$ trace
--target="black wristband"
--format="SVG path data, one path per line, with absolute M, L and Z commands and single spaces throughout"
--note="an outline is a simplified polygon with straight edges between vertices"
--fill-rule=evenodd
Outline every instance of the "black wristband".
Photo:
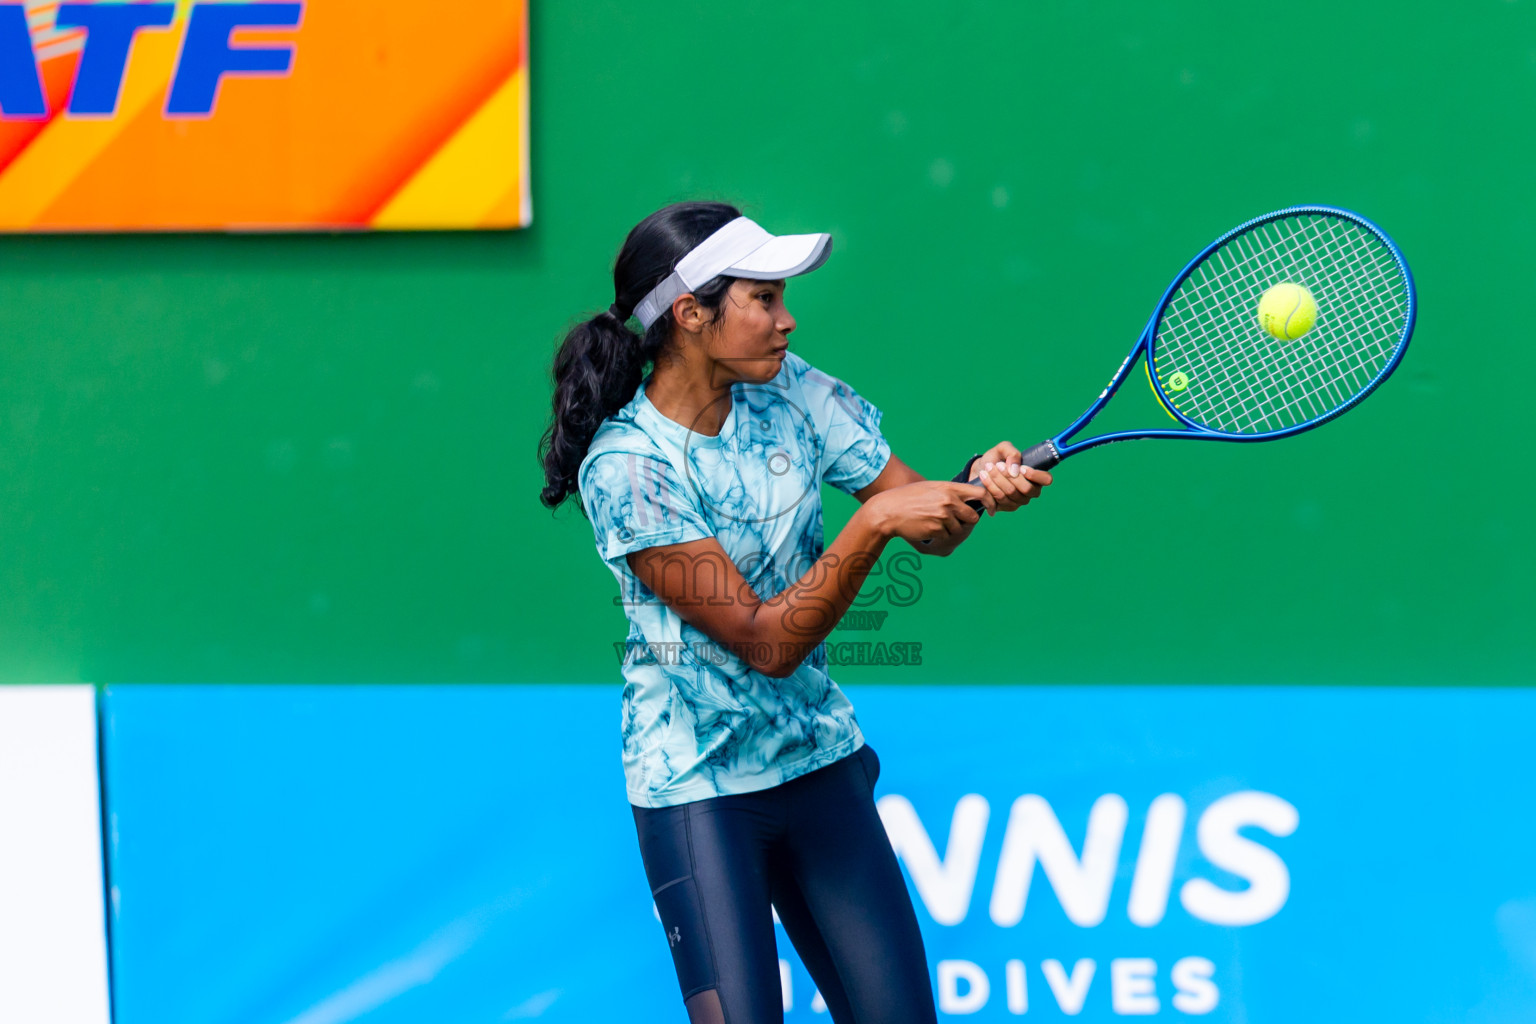
M 972 478 L 971 468 L 977 460 L 982 456 L 978 452 L 968 460 L 963 471 L 952 479 L 953 482 L 965 483 L 969 483 Z

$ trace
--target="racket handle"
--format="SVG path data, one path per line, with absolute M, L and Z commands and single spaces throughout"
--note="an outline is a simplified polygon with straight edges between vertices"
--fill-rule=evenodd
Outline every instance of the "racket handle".
M 1048 470 L 1061 461 L 1059 452 L 1051 441 L 1047 440 L 1021 453 L 1021 463 L 1029 467 Z M 979 477 L 973 477 L 971 470 L 975 462 L 980 458 L 980 454 L 970 457 L 961 472 L 952 478 L 953 482 L 966 483 L 979 483 Z M 973 499 L 966 502 L 968 506 L 979 513 L 986 507 L 980 500 Z M 923 544 L 931 544 L 926 539 Z
M 1034 468 L 1045 470 L 1049 470 L 1061 461 L 1061 456 L 1052 441 L 1047 440 L 1021 453 L 1021 460 L 1024 465 Z
M 952 478 L 952 482 L 965 483 L 972 483 L 971 467 L 980 457 L 980 452 L 968 459 L 963 469 Z M 980 501 L 970 500 L 965 503 L 979 513 L 985 508 Z M 931 545 L 931 540 L 923 540 L 923 545 Z
M 1021 453 L 1022 464 L 1034 468 L 1047 470 L 1060 462 L 1060 455 L 1052 442 L 1047 440 Z M 979 455 L 971 458 L 962 471 L 953 478 L 953 482 L 970 483 L 979 483 L 979 477 L 973 477 L 971 470 Z M 973 499 L 966 502 L 969 507 L 979 512 L 985 507 L 981 501 Z
M 951 481 L 961 483 L 975 483 L 980 478 L 974 478 L 971 471 L 974 464 L 980 457 L 979 453 L 969 459 L 962 470 Z M 978 512 L 982 512 L 985 507 L 981 501 L 973 499 L 966 502 L 969 507 Z

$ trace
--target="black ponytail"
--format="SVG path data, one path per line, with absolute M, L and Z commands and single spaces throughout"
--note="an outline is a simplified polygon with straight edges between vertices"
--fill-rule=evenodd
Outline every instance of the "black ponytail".
M 668 309 L 641 336 L 626 325 L 636 305 L 676 268 L 676 264 L 696 246 L 741 213 L 724 203 L 689 202 L 670 205 L 647 217 L 630 232 L 615 262 L 614 275 L 616 300 L 611 308 L 571 328 L 556 354 L 552 368 L 554 387 L 551 420 L 537 448 L 546 479 L 539 500 L 553 510 L 577 491 L 577 471 L 600 424 L 631 400 L 645 373 L 672 336 L 673 316 Z M 733 279 L 718 277 L 692 293 L 704 307 L 717 310 Z

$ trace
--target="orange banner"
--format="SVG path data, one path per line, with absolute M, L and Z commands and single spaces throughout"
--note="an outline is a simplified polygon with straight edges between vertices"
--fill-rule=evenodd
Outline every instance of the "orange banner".
M 507 228 L 529 224 L 527 31 L 525 0 L 464 0 L 444 5 L 413 0 L 308 0 L 296 2 L 0 3 L 0 231 L 409 229 Z

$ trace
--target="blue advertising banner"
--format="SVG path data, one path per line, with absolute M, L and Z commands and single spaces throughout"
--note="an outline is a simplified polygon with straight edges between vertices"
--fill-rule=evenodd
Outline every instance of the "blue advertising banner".
M 1536 727 L 1536 691 L 1267 688 L 1015 688 L 907 686 L 850 688 L 864 730 L 881 757 L 880 812 L 910 879 L 943 1018 L 1115 1020 L 1138 1016 L 1231 1022 L 1528 1021 L 1536 1018 L 1536 804 L 1528 742 Z M 647 891 L 619 772 L 617 691 L 598 687 L 263 687 L 114 686 L 105 697 L 116 1024 L 334 1024 L 338 1022 L 684 1020 L 666 944 Z M 830 1019 L 781 932 L 786 1019 Z

